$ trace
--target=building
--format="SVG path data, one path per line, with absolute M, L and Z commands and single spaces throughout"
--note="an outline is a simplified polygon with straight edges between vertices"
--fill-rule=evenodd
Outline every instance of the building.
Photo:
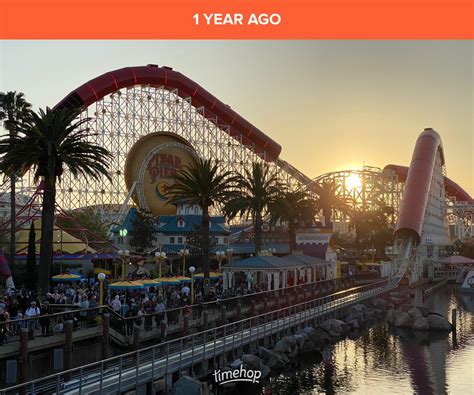
M 194 241 L 192 240 L 198 233 L 201 225 L 202 217 L 202 211 L 198 205 L 191 206 L 187 205 L 178 205 L 176 215 L 162 215 L 156 218 L 157 239 L 154 244 L 154 248 L 160 247 L 167 253 L 176 253 L 183 249 L 193 247 Z M 130 243 L 130 232 L 133 228 L 133 222 L 137 212 L 137 208 L 131 208 L 122 224 L 116 227 L 112 230 L 115 246 L 120 249 L 125 249 L 132 250 Z M 224 216 L 212 216 L 210 219 L 210 233 L 212 246 L 221 246 L 224 248 L 229 245 L 229 240 L 230 232 L 226 224 Z

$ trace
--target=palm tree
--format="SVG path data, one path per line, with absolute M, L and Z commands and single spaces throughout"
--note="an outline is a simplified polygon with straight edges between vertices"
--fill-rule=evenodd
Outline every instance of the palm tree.
M 85 125 L 90 119 L 86 118 L 79 120 L 77 110 L 62 109 L 52 110 L 48 107 L 45 111 L 39 110 L 39 114 L 33 113 L 21 123 L 15 123 L 18 133 L 11 138 L 0 139 L 0 171 L 6 171 L 10 169 L 33 169 L 35 180 L 42 180 L 43 190 L 40 263 L 39 280 L 38 284 L 40 297 L 45 295 L 48 289 L 52 258 L 53 230 L 55 218 L 56 185 L 66 167 L 74 177 L 83 176 L 100 180 L 102 176 L 111 181 L 107 168 L 112 155 L 104 148 L 88 141 L 93 135 Z
M 311 186 L 313 190 L 317 196 L 317 204 L 320 210 L 322 210 L 322 214 L 325 222 L 325 226 L 328 226 L 331 222 L 332 213 L 335 211 L 348 212 L 349 208 L 348 201 L 340 197 L 337 192 L 339 186 L 335 181 L 330 179 L 326 179 L 319 183 Z
M 209 232 L 210 225 L 209 208 L 215 204 L 225 204 L 232 194 L 232 189 L 235 185 L 237 178 L 227 171 L 223 172 L 220 168 L 219 162 L 200 158 L 195 165 L 186 165 L 172 176 L 174 183 L 167 188 L 168 203 L 178 203 L 192 205 L 199 205 L 202 210 L 201 228 L 202 232 L 202 253 L 201 260 L 204 277 L 208 280 L 210 271 L 209 254 L 210 247 Z M 207 293 L 207 286 L 205 289 Z
M 270 214 L 272 223 L 276 223 L 278 220 L 288 223 L 288 231 L 290 242 L 290 252 L 294 251 L 296 247 L 296 225 L 302 221 L 306 226 L 313 222 L 317 212 L 316 201 L 311 197 L 307 191 L 301 189 L 296 191 L 284 190 L 279 193 L 274 202 L 269 205 Z
M 244 169 L 244 175 L 237 175 L 237 186 L 238 194 L 235 194 L 224 207 L 224 211 L 229 218 L 232 219 L 239 215 L 248 218 L 251 216 L 254 228 L 254 239 L 255 253 L 258 254 L 261 248 L 263 216 L 269 213 L 269 207 L 277 198 L 280 188 L 276 173 L 270 174 L 269 167 L 267 164 L 254 162 L 251 171 Z
M 366 248 L 371 247 L 375 247 L 377 254 L 382 255 L 386 246 L 389 245 L 392 239 L 393 231 L 389 219 L 392 214 L 393 216 L 393 208 L 389 206 L 382 200 L 377 200 L 373 208 L 369 209 L 353 209 L 350 214 L 351 219 L 350 228 L 355 229 L 355 244 L 357 252 L 359 253 L 361 247 Z
M 0 121 L 3 120 L 5 129 L 9 130 L 9 136 L 12 137 L 16 134 L 15 126 L 14 128 L 15 123 L 22 123 L 25 118 L 28 117 L 31 111 L 31 104 L 25 100 L 23 92 L 10 91 L 8 93 L 0 92 Z M 15 188 L 16 178 L 16 172 L 9 168 L 10 183 L 11 187 L 10 200 L 10 248 L 10 263 L 13 269 L 16 249 L 15 242 L 16 220 L 16 192 Z

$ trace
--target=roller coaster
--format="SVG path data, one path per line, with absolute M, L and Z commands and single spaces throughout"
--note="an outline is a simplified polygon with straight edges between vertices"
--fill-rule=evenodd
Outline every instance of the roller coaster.
M 108 386 L 121 385 L 124 376 L 130 388 L 137 387 L 138 379 L 152 380 L 195 363 L 197 355 L 205 361 L 210 353 L 220 353 L 279 330 L 289 328 L 296 322 L 304 323 L 319 316 L 384 293 L 395 288 L 404 277 L 415 283 L 421 278 L 424 263 L 441 255 L 443 247 L 452 243 L 451 226 L 457 228 L 457 237 L 464 239 L 472 237 L 472 215 L 474 203 L 468 193 L 447 177 L 443 147 L 439 134 L 432 129 L 425 129 L 418 138 L 409 167 L 389 165 L 382 169 L 366 167 L 362 170 L 334 172 L 311 179 L 280 158 L 281 146 L 195 82 L 168 67 L 149 66 L 129 67 L 104 74 L 86 83 L 66 96 L 56 107 L 76 108 L 81 110 L 81 118 L 91 118 L 87 126 L 95 132 L 94 141 L 109 149 L 114 155 L 110 170 L 113 182 L 109 183 L 104 179 L 97 182 L 89 182 L 84 179 L 74 179 L 71 174 L 66 173 L 58 193 L 58 205 L 67 210 L 95 207 L 102 216 L 111 218 L 121 214 L 129 203 L 129 195 L 123 179 L 123 169 L 126 156 L 132 145 L 141 137 L 149 133 L 165 131 L 177 134 L 190 142 L 201 157 L 219 159 L 226 170 L 241 172 L 255 161 L 265 161 L 282 181 L 291 186 L 309 185 L 331 179 L 338 185 L 338 192 L 341 197 L 350 199 L 355 207 L 369 207 L 381 198 L 395 209 L 397 214 L 395 218 L 394 244 L 391 253 L 393 264 L 389 279 L 339 296 L 330 296 L 323 300 L 316 299 L 301 305 L 301 312 L 285 311 L 283 318 L 271 319 L 255 327 L 251 318 L 242 321 L 242 328 L 230 335 L 226 325 L 223 334 L 215 332 L 213 342 L 192 337 L 192 347 L 183 349 L 183 340 L 179 339 L 180 349 L 159 359 L 154 358 L 157 346 L 143 351 L 152 353 L 150 360 L 140 363 L 140 357 L 146 354 L 140 350 L 129 355 L 132 361 L 131 367 L 123 368 L 121 355 L 118 371 L 104 369 L 104 361 L 94 364 L 93 368 L 100 372 L 93 377 L 85 377 L 81 366 L 77 380 L 66 384 L 64 373 L 46 379 L 57 384 L 57 393 L 81 392 L 84 384 L 93 393 L 100 393 Z M 18 181 L 20 193 L 31 196 L 28 211 L 39 207 L 36 202 L 40 195 L 38 186 L 34 184 L 32 174 L 28 173 Z M 28 217 L 26 207 L 18 211 L 19 219 Z M 34 388 L 36 382 L 31 382 L 24 388 Z M 355 175 L 360 182 L 355 183 L 350 181 Z M 463 226 L 455 225 L 460 217 Z M 244 329 L 244 321 L 250 325 Z M 235 343 L 236 337 L 241 343 Z
M 115 156 L 110 165 L 111 183 L 104 178 L 97 181 L 74 177 L 66 171 L 57 192 L 58 210 L 79 210 L 85 207 L 94 208 L 103 220 L 120 222 L 130 206 L 130 192 L 126 187 L 123 175 L 126 157 L 133 144 L 142 137 L 152 133 L 164 131 L 175 134 L 187 140 L 201 157 L 218 159 L 225 169 L 241 173 L 255 161 L 268 163 L 272 172 L 276 173 L 282 182 L 293 187 L 318 183 L 331 179 L 336 184 L 339 196 L 351 202 L 353 207 L 370 208 L 381 199 L 394 209 L 393 225 L 412 213 L 405 213 L 403 202 L 410 192 L 409 186 L 418 184 L 420 175 L 413 176 L 412 166 L 387 165 L 384 169 L 365 166 L 362 170 L 349 170 L 328 173 L 312 179 L 281 158 L 281 146 L 275 141 L 197 83 L 169 67 L 151 65 L 128 67 L 105 73 L 87 82 L 71 92 L 57 104 L 56 108 L 79 108 L 81 118 L 90 118 L 87 125 L 93 133 L 92 141 L 108 149 Z M 471 197 L 458 185 L 446 177 L 442 147 L 439 136 L 440 165 L 436 162 L 437 183 L 445 185 L 437 192 L 439 205 L 428 213 L 429 218 L 442 217 L 448 221 L 442 225 L 451 231 L 450 236 L 463 241 L 474 236 L 472 217 L 474 205 Z M 31 171 L 18 178 L 17 191 L 28 198 L 29 210 L 36 208 L 41 197 Z M 334 212 L 335 228 L 342 233 L 347 232 L 347 218 Z M 5 181 L 0 190 L 0 198 L 7 207 L 9 186 Z M 18 208 L 18 214 L 23 218 L 18 224 L 27 223 L 26 209 L 24 205 Z M 430 132 L 426 131 L 422 135 L 424 141 Z M 8 228 L 8 219 L 0 228 Z M 443 243 L 450 243 L 444 236 Z

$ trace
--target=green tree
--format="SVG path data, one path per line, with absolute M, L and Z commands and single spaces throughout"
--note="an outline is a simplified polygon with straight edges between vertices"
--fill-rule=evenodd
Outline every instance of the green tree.
M 276 199 L 279 193 L 280 187 L 276 173 L 271 174 L 269 168 L 268 164 L 254 162 L 251 170 L 244 169 L 244 175 L 237 175 L 237 187 L 238 193 L 233 196 L 224 207 L 224 211 L 229 218 L 232 219 L 238 216 L 245 217 L 247 220 L 251 217 L 254 229 L 254 243 L 256 255 L 261 251 L 263 217 L 269 213 L 269 207 Z
M 105 148 L 90 142 L 93 134 L 86 125 L 90 118 L 78 119 L 79 111 L 75 110 L 63 109 L 52 110 L 48 107 L 45 111 L 40 109 L 38 114 L 32 113 L 23 123 L 16 123 L 17 134 L 11 138 L 4 138 L 0 140 L 0 171 L 4 172 L 10 169 L 33 169 L 35 180 L 42 180 L 43 191 L 39 278 L 39 296 L 43 298 L 48 289 L 52 258 L 53 233 L 55 218 L 56 187 L 66 167 L 74 177 L 82 176 L 94 178 L 99 181 L 111 180 L 108 170 L 108 164 L 112 156 Z
M 28 245 L 27 253 L 26 272 L 26 276 L 25 281 L 28 289 L 32 290 L 37 288 L 37 276 L 36 253 L 36 234 L 35 230 L 34 221 L 32 221 L 29 232 Z
M 153 247 L 153 243 L 157 238 L 157 230 L 155 226 L 155 220 L 151 212 L 147 210 L 137 210 L 135 215 L 131 222 L 132 228 L 129 232 L 129 242 L 132 248 L 141 253 L 152 248 Z
M 23 122 L 26 118 L 30 116 L 31 110 L 31 104 L 25 100 L 23 92 L 10 91 L 8 92 L 0 92 L 0 120 L 3 120 L 5 129 L 9 132 L 9 137 L 12 139 L 17 132 L 16 129 L 16 125 Z M 15 242 L 16 220 L 16 195 L 15 186 L 18 168 L 10 168 L 7 173 L 10 177 L 11 192 L 10 195 L 10 242 L 9 246 L 10 264 L 13 270 L 16 250 Z
M 317 203 L 310 195 L 307 191 L 299 189 L 295 191 L 285 190 L 281 191 L 273 202 L 269 206 L 272 224 L 278 221 L 284 222 L 288 224 L 288 232 L 290 243 L 290 252 L 294 251 L 296 247 L 296 228 L 297 224 L 302 223 L 307 226 L 313 222 L 317 212 Z
M 179 203 L 191 205 L 198 204 L 202 210 L 201 231 L 202 229 L 202 249 L 201 264 L 205 278 L 209 279 L 210 263 L 209 253 L 210 249 L 209 229 L 210 225 L 209 208 L 215 204 L 225 204 L 233 194 L 232 190 L 238 179 L 230 172 L 221 170 L 218 160 L 214 162 L 209 159 L 205 159 L 199 158 L 195 166 L 190 165 L 186 165 L 173 176 L 174 183 L 167 189 L 168 203 Z M 207 286 L 205 290 L 207 293 Z
M 317 195 L 316 199 L 318 208 L 321 210 L 325 221 L 325 226 L 331 224 L 332 215 L 334 211 L 338 211 L 348 213 L 349 209 L 348 201 L 342 198 L 338 195 L 338 191 L 339 185 L 335 181 L 330 179 L 326 179 L 320 183 L 314 184 L 311 186 L 313 190 Z

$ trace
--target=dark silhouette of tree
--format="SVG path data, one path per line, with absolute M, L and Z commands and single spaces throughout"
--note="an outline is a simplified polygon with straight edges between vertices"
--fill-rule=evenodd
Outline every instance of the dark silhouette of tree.
M 200 158 L 195 165 L 186 165 L 173 176 L 174 183 L 167 189 L 168 201 L 170 204 L 178 202 L 184 204 L 193 205 L 198 204 L 202 210 L 201 231 L 202 229 L 202 249 L 201 264 L 205 278 L 209 278 L 210 265 L 209 256 L 210 248 L 209 231 L 210 225 L 209 208 L 215 204 L 224 204 L 233 196 L 232 188 L 236 186 L 237 178 L 227 171 L 222 171 L 218 161 L 214 161 Z M 207 292 L 207 286 L 204 291 Z
M 37 289 L 37 275 L 36 252 L 36 234 L 35 230 L 34 221 L 32 221 L 29 232 L 26 268 L 26 273 L 25 280 L 27 289 L 33 290 Z
M 348 213 L 350 209 L 348 201 L 342 198 L 338 195 L 338 190 L 339 186 L 334 180 L 330 179 L 326 179 L 319 183 L 311 185 L 312 190 L 314 191 L 317 196 L 316 199 L 318 208 L 321 210 L 325 221 L 325 226 L 328 227 L 331 223 L 333 211 L 337 211 L 345 213 Z
M 153 215 L 150 211 L 146 210 L 137 210 L 136 214 L 131 223 L 132 227 L 129 232 L 129 242 L 132 248 L 141 253 L 153 248 L 153 244 L 157 238 L 157 230 L 155 224 L 155 219 Z
M 254 239 L 255 253 L 257 254 L 261 251 L 263 217 L 268 214 L 270 205 L 274 203 L 279 193 L 281 186 L 278 181 L 276 173 L 271 174 L 269 166 L 266 164 L 254 162 L 251 171 L 244 169 L 244 175 L 237 175 L 237 187 L 238 193 L 233 196 L 224 207 L 224 211 L 229 218 L 232 219 L 238 216 L 244 217 L 248 219 L 252 217 L 252 221 L 254 228 Z
M 307 191 L 301 190 L 292 191 L 288 190 L 284 190 L 279 193 L 274 201 L 268 205 L 271 217 L 271 221 L 274 225 L 278 221 L 287 223 L 288 227 L 288 232 L 290 243 L 290 252 L 294 251 L 296 247 L 296 226 L 301 223 L 307 226 L 313 224 L 317 211 L 317 202 L 311 197 Z
M 48 108 L 37 113 L 32 112 L 23 122 L 14 122 L 17 133 L 13 136 L 0 139 L 0 171 L 7 172 L 11 169 L 34 170 L 34 175 L 36 182 L 40 180 L 43 188 L 41 240 L 39 276 L 39 297 L 43 298 L 48 291 L 53 250 L 53 235 L 55 215 L 56 187 L 65 168 L 74 176 L 91 177 L 99 181 L 112 180 L 107 170 L 112 156 L 105 148 L 90 142 L 93 133 L 86 126 L 89 118 L 78 119 L 79 110 L 59 109 L 53 110 Z
M 18 123 L 22 123 L 31 113 L 31 104 L 25 100 L 23 93 L 14 91 L 5 92 L 0 92 L 0 120 L 3 120 L 5 129 L 9 131 L 9 137 L 12 138 L 17 134 L 16 126 Z M 9 168 L 7 173 L 10 177 L 11 192 L 10 193 L 10 242 L 9 247 L 10 263 L 12 270 L 14 267 L 14 261 L 16 250 L 15 242 L 16 224 L 16 194 L 15 185 L 18 168 Z

